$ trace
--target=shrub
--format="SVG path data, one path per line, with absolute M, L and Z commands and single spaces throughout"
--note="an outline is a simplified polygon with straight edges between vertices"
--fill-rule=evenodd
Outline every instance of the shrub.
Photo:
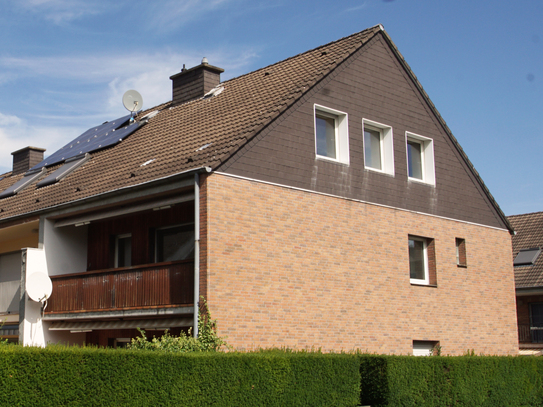
M 138 328 L 142 336 L 133 339 L 128 346 L 129 349 L 157 350 L 168 352 L 196 352 L 219 351 L 223 346 L 228 347 L 224 339 L 218 336 L 216 331 L 217 325 L 216 321 L 211 318 L 210 312 L 207 303 L 202 296 L 199 304 L 198 321 L 198 338 L 192 336 L 192 328 L 188 329 L 188 333 L 183 332 L 177 337 L 172 336 L 167 332 L 160 338 L 153 337 L 152 340 L 148 340 L 144 330 Z

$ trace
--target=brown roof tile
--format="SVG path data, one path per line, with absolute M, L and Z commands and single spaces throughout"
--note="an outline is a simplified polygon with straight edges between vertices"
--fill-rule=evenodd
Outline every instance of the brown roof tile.
M 527 214 L 510 216 L 507 218 L 517 233 L 512 237 L 513 247 L 513 260 L 520 250 L 538 247 L 543 247 L 543 212 L 536 212 Z M 515 278 L 516 288 L 543 287 L 543 255 L 540 255 L 533 266 L 519 266 L 515 267 Z
M 269 66 L 222 83 L 225 89 L 220 95 L 206 99 L 197 99 L 171 108 L 171 101 L 141 113 L 139 117 L 157 109 L 161 112 L 139 129 L 116 146 L 92 153 L 91 159 L 69 176 L 55 184 L 37 189 L 35 183 L 14 196 L 0 200 L 0 220 L 47 209 L 57 205 L 94 196 L 121 188 L 135 185 L 205 166 L 215 168 L 227 159 L 241 146 L 248 141 L 338 65 L 380 31 L 380 27 L 376 26 Z M 0 182 L 0 192 L 22 177 L 18 175 L 13 177 L 8 173 Z M 61 165 L 56 165 L 47 170 L 48 175 Z M 151 159 L 155 160 L 145 166 L 140 166 Z

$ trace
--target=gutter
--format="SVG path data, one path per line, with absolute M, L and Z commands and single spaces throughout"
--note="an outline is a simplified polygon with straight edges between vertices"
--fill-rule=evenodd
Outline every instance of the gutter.
M 129 192 L 136 191 L 139 189 L 143 189 L 151 184 L 164 182 L 165 183 L 170 183 L 174 178 L 187 176 L 193 173 L 208 173 L 212 171 L 212 168 L 207 166 L 203 166 L 155 179 L 138 184 L 130 186 L 123 187 L 87 197 L 60 204 L 37 210 L 5 218 L 0 220 L 0 225 L 7 222 L 26 218 L 32 216 L 39 215 L 59 209 L 70 208 L 78 205 L 82 203 L 91 203 L 95 201 L 100 201 Z
M 199 288 L 200 282 L 200 252 L 199 248 L 200 236 L 200 183 L 199 174 L 198 172 L 194 174 L 194 211 L 195 209 L 194 218 L 195 237 L 194 256 L 194 298 L 193 331 L 194 338 L 198 338 L 199 320 L 199 302 L 200 292 Z

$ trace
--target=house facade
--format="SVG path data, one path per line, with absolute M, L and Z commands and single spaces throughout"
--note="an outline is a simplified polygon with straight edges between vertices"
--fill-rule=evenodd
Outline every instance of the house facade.
M 541 352 L 543 348 L 543 257 L 539 255 L 543 246 L 543 212 L 509 216 L 508 219 L 516 232 L 512 239 L 513 243 L 513 260 L 515 276 L 517 312 L 519 339 L 519 346 L 521 350 Z
M 401 354 L 424 352 L 439 344 L 444 354 L 461 355 L 469 350 L 487 354 L 514 354 L 518 352 L 514 282 L 511 260 L 511 233 L 513 229 L 383 27 L 379 25 L 245 75 L 221 83 L 221 69 L 206 62 L 172 76 L 172 101 L 137 114 L 135 127 L 120 119 L 114 130 L 124 138 L 104 148 L 79 148 L 73 159 L 52 163 L 39 160 L 39 149 L 29 148 L 14 155 L 14 171 L 0 180 L 0 208 L 0 284 L 13 298 L 1 311 L 12 319 L 21 343 L 41 345 L 51 342 L 91 343 L 103 346 L 122 346 L 142 328 L 158 336 L 165 328 L 175 333 L 193 326 L 196 299 L 203 295 L 227 342 L 239 350 L 279 346 Z M 25 279 L 34 272 L 48 273 L 54 288 L 46 304 L 30 300 L 25 293 Z M 69 145 L 92 143 L 94 133 L 114 131 L 99 127 Z M 15 159 L 26 163 L 19 174 L 15 169 Z

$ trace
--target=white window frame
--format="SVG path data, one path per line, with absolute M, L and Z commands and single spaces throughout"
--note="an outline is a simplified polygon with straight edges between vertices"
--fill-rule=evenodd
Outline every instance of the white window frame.
M 408 257 L 409 267 L 410 283 L 416 285 L 429 285 L 429 276 L 428 253 L 428 240 L 425 238 L 409 235 L 408 238 Z M 411 278 L 411 273 L 409 257 L 409 240 L 419 241 L 423 243 L 423 257 L 424 275 L 424 279 L 419 279 Z
M 406 139 L 405 143 L 406 151 L 406 157 L 408 180 L 432 185 L 435 186 L 435 172 L 433 139 L 413 133 L 406 131 Z M 421 146 L 422 178 L 422 179 L 411 177 L 409 177 L 409 169 L 408 146 L 408 141 L 419 143 Z
M 348 114 L 347 113 L 316 104 L 314 104 L 314 130 L 315 150 L 315 154 L 318 159 L 328 160 L 330 161 L 342 163 L 348 165 L 350 161 L 349 150 Z M 317 125 L 316 120 L 318 114 L 334 119 L 335 123 L 336 158 L 333 158 L 317 154 Z
M 394 160 L 393 137 L 393 131 L 392 127 L 378 122 L 363 118 L 362 120 L 363 132 L 364 169 L 379 172 L 394 176 Z M 381 162 L 381 169 L 377 169 L 366 165 L 365 148 L 365 139 L 364 132 L 366 127 L 371 130 L 378 131 L 380 134 Z
M 413 340 L 413 356 L 432 356 L 435 348 L 440 345 L 438 341 L 427 341 Z
M 132 234 L 130 233 L 125 233 L 127 234 L 123 234 L 117 235 L 115 237 L 115 248 L 114 263 L 114 267 L 117 268 L 119 267 L 119 240 L 122 239 L 128 238 L 132 238 Z M 132 258 L 130 258 L 130 264 L 132 264 Z M 130 242 L 130 245 L 132 245 L 132 242 Z M 125 267 L 127 266 L 122 266 Z

